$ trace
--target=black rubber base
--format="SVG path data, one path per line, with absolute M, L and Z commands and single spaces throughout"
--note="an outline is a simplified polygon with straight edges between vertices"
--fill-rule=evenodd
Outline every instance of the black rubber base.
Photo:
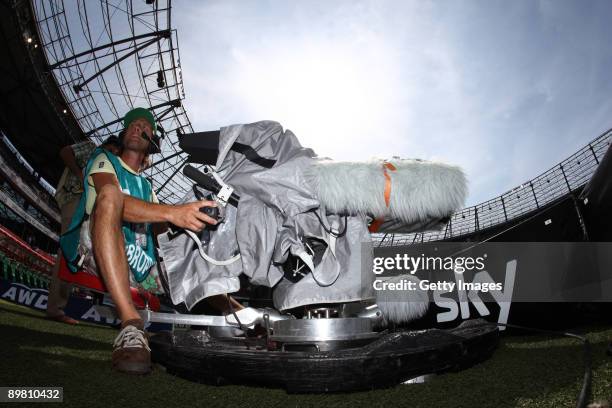
M 202 331 L 165 332 L 155 335 L 150 342 L 154 362 L 164 365 L 168 373 L 198 382 L 217 385 L 228 384 L 248 384 L 283 388 L 292 393 L 314 393 L 354 391 L 390 387 L 420 375 L 460 370 L 485 360 L 490 357 L 498 343 L 498 328 L 480 319 L 465 322 L 457 328 L 446 330 L 432 329 L 421 331 L 401 331 L 384 334 L 373 342 L 361 347 L 327 352 L 308 351 L 268 351 L 264 343 L 237 341 L 226 342 L 208 338 Z

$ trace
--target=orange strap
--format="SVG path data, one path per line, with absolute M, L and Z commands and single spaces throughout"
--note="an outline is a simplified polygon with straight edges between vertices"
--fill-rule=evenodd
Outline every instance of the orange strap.
M 389 208 L 390 203 L 391 187 L 391 178 L 387 171 L 387 169 L 394 171 L 396 170 L 395 166 L 388 162 L 384 162 L 383 164 L 383 168 L 385 180 L 385 186 L 384 195 L 386 207 Z
M 396 171 L 396 167 L 391 163 L 387 162 L 383 162 L 383 170 L 385 179 L 385 183 L 384 196 L 386 206 L 388 209 L 390 204 L 391 190 L 391 178 L 387 171 L 388 170 L 392 171 Z M 378 231 L 378 230 L 384 221 L 384 217 L 379 217 L 372 222 L 369 227 L 369 232 L 373 233 Z

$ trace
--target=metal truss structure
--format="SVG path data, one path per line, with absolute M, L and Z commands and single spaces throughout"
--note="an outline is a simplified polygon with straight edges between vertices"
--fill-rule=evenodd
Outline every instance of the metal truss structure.
M 176 203 L 190 186 L 179 171 L 188 156 L 179 152 L 177 140 L 179 132 L 194 132 L 182 103 L 184 96 L 177 32 L 171 26 L 171 0 L 30 0 L 36 22 L 38 39 L 46 57 L 48 69 L 54 77 L 68 105 L 66 114 L 73 114 L 85 135 L 98 144 L 110 135 L 117 135 L 122 128 L 122 118 L 129 109 L 140 106 L 150 109 L 156 118 L 163 138 L 160 154 L 152 156 L 153 164 L 145 173 L 152 180 L 160 202 Z
M 565 160 L 540 175 L 497 197 L 471 207 L 466 208 L 454 214 L 445 228 L 440 231 L 430 231 L 421 233 L 405 234 L 377 234 L 372 237 L 378 246 L 391 246 L 408 245 L 422 242 L 439 241 L 464 236 L 482 230 L 503 224 L 537 210 L 585 185 L 589 181 L 603 157 L 608 150 L 612 141 L 612 128 L 598 137 Z
M 122 127 L 121 120 L 126 111 L 136 106 L 145 106 L 153 112 L 165 136 L 160 154 L 153 157 L 153 164 L 146 172 L 153 182 L 160 201 L 168 203 L 176 203 L 191 186 L 180 171 L 188 156 L 178 150 L 178 133 L 194 132 L 182 103 L 184 96 L 177 32 L 171 28 L 171 0 L 30 0 L 36 21 L 38 36 L 46 57 L 48 67 L 85 135 L 98 143 L 111 134 L 118 134 Z M 591 177 L 612 140 L 612 130 L 609 130 L 567 159 L 535 178 L 495 198 L 457 212 L 443 230 L 412 234 L 376 234 L 373 239 L 381 246 L 399 245 L 456 238 L 508 222 L 538 209 L 584 185 Z

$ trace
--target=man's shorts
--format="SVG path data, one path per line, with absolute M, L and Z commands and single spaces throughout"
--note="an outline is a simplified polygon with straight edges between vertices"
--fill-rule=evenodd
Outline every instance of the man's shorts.
M 91 217 L 90 217 L 81 224 L 80 237 L 78 248 L 79 258 L 79 268 L 86 273 L 94 275 L 103 280 L 98 271 L 94 256 L 92 240 L 92 230 Z M 128 266 L 128 271 L 130 286 L 138 289 L 142 289 L 148 292 L 156 294 L 164 293 L 159 274 L 157 265 L 153 265 L 145 279 L 138 283 Z M 124 240 L 122 234 L 120 239 Z

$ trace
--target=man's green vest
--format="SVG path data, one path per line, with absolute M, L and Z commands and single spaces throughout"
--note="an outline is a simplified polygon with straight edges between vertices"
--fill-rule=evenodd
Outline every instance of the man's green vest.
M 122 229 L 128 263 L 134 280 L 139 283 L 147 278 L 151 267 L 155 264 L 155 257 L 153 237 L 150 224 L 140 224 L 123 222 Z M 152 188 L 150 183 L 145 177 L 131 173 L 123 167 L 116 156 L 101 148 L 96 148 L 88 161 L 85 174 L 89 174 L 92 165 L 96 157 L 101 153 L 106 154 L 114 169 L 122 191 L 131 196 L 146 201 L 151 201 L 152 193 Z M 88 217 L 86 213 L 87 193 L 88 195 L 87 177 L 84 177 L 84 192 L 81 196 L 78 206 L 72 218 L 69 228 L 60 238 L 61 249 L 71 272 L 76 273 L 78 269 L 79 255 L 78 247 L 81 227 Z

